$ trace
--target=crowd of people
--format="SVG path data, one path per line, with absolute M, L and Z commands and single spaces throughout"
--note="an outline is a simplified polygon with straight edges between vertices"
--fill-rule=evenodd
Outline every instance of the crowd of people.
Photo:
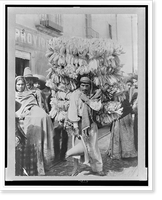
M 63 92 L 62 87 L 58 87 L 54 94 L 56 98 L 63 102 L 64 110 L 66 110 L 66 117 L 58 118 L 57 113 L 51 114 L 52 107 L 50 102 L 53 94 L 50 88 L 45 85 L 46 81 L 41 75 L 33 75 L 29 67 L 25 67 L 23 76 L 17 76 L 15 79 L 15 93 L 16 109 L 15 113 L 16 141 L 16 176 L 44 176 L 48 170 L 51 163 L 64 162 L 70 157 L 73 157 L 74 167 L 70 175 L 75 176 L 78 172 L 78 167 L 80 162 L 91 167 L 92 171 L 99 176 L 104 176 L 102 157 L 98 145 L 98 125 L 94 114 L 102 108 L 102 90 L 98 88 L 93 89 L 91 88 L 92 84 L 90 78 L 87 76 L 82 76 L 79 81 L 78 87 L 76 90 Z M 108 147 L 108 156 L 113 159 L 117 159 L 133 157 L 137 157 L 138 147 L 138 80 L 136 76 L 126 82 L 125 97 L 121 102 L 123 110 L 121 117 L 110 124 L 110 131 L 111 137 L 110 144 Z M 69 135 L 65 124 L 65 120 L 70 124 L 72 135 L 72 141 L 71 148 L 68 148 Z M 114 95 L 113 97 L 115 101 L 121 101 L 118 95 Z M 65 100 L 70 103 L 68 105 L 64 104 Z

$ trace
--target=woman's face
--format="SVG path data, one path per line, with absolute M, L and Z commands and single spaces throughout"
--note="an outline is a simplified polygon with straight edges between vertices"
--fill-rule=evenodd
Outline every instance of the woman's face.
M 25 89 L 25 85 L 23 81 L 22 80 L 18 80 L 16 84 L 16 90 L 19 92 L 23 92 Z
M 88 93 L 90 89 L 90 85 L 85 83 L 81 83 L 80 86 L 81 91 L 85 94 L 87 94 Z

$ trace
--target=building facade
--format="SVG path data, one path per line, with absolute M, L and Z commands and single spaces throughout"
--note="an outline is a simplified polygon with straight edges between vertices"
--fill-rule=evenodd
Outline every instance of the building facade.
M 74 36 L 88 38 L 109 38 L 117 40 L 116 39 L 116 26 L 115 15 L 111 15 L 91 14 L 63 14 L 63 36 L 67 37 Z
M 44 14 L 39 15 L 35 14 L 36 15 L 30 15 L 27 14 L 23 15 L 17 15 L 16 18 L 15 42 L 15 71 L 16 75 L 23 75 L 24 68 L 26 67 L 30 67 L 32 71 L 33 74 L 37 73 L 38 74 L 46 75 L 46 71 L 48 68 L 48 60 L 45 56 L 47 49 L 48 40 L 52 38 L 53 37 L 57 37 L 61 36 L 63 29 L 62 24 L 62 20 L 61 15 L 55 15 L 55 16 Z
M 47 44 L 49 39 L 53 37 L 58 37 L 63 36 L 68 38 L 73 36 L 87 38 L 109 38 L 118 41 L 122 46 L 125 52 L 120 58 L 123 65 L 124 63 L 123 71 L 130 73 L 132 72 L 132 68 L 137 71 L 138 67 L 137 66 L 138 62 L 137 61 L 137 20 L 135 16 L 132 18 L 135 20 L 131 21 L 130 15 L 104 14 L 39 14 L 26 14 L 20 15 L 20 14 L 16 16 L 16 26 L 15 39 L 16 45 L 15 49 L 16 69 L 16 75 L 22 75 L 25 67 L 29 66 L 33 73 L 41 74 L 46 76 L 48 67 L 48 60 L 45 56 L 47 49 Z M 134 25 L 132 27 L 132 21 Z

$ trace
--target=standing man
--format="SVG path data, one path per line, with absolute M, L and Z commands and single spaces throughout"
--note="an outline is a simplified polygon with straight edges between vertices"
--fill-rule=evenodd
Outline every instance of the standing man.
M 38 82 L 38 78 L 33 76 L 33 75 L 29 67 L 26 67 L 24 70 L 24 75 L 23 75 L 25 79 L 26 83 L 27 90 L 32 90 L 34 93 L 33 94 L 35 97 L 37 101 L 39 107 L 43 108 L 45 110 L 43 102 L 43 97 L 42 99 L 41 91 L 34 87 L 34 83 L 37 82 Z
M 68 106 L 68 101 L 67 97 L 68 91 L 66 91 L 66 86 L 62 83 L 58 85 L 56 90 L 52 97 L 51 98 L 52 101 L 55 102 L 53 106 L 52 107 L 50 114 L 51 118 L 53 118 L 54 128 L 54 135 L 53 140 L 54 138 L 54 143 L 55 161 L 56 163 L 61 161 L 62 162 L 66 161 L 65 156 L 66 153 L 68 148 L 68 134 L 64 125 L 65 123 L 65 116 L 67 112 Z M 53 113 L 54 110 L 54 115 Z
M 34 87 L 37 89 L 42 97 L 42 105 L 44 109 L 46 112 L 47 113 L 49 113 L 49 108 L 47 100 L 50 94 L 50 90 L 51 89 L 47 88 L 46 83 L 46 79 L 45 77 L 41 75 L 35 74 L 36 75 L 32 75 L 38 79 L 34 82 Z
M 134 90 L 131 101 L 133 111 L 134 115 L 134 135 L 135 147 L 138 152 L 138 78 L 136 77 L 134 77 L 132 78 L 133 82 Z
M 55 162 L 60 162 L 58 161 L 65 162 L 66 162 L 65 155 L 67 151 L 68 145 L 68 135 L 66 130 L 64 126 L 64 120 L 62 121 L 58 121 L 60 122 L 56 121 L 54 123 L 55 126 L 54 131 L 54 146 L 55 158 Z
M 126 85 L 127 89 L 126 87 L 126 91 L 128 91 L 129 98 L 129 102 L 131 102 L 131 92 L 133 84 L 133 81 L 129 79 L 128 81 L 127 79 Z
M 135 77 L 132 77 L 131 81 L 132 79 L 132 87 L 130 89 L 130 93 L 129 91 L 130 95 L 129 100 L 131 103 L 133 95 L 136 93 L 138 93 L 138 80 L 137 76 L 133 76 Z
M 72 140 L 72 149 L 68 150 L 66 156 L 67 158 L 71 156 L 73 156 L 74 160 L 74 168 L 71 175 L 74 176 L 77 174 L 78 167 L 79 163 L 79 161 L 83 161 L 83 164 L 90 165 L 93 172 L 94 172 L 101 176 L 105 175 L 103 171 L 103 164 L 101 155 L 100 151 L 98 147 L 98 130 L 97 126 L 93 117 L 93 111 L 96 110 L 100 110 L 101 106 L 101 102 L 96 96 L 96 99 L 90 99 L 91 82 L 89 78 L 90 77 L 84 76 L 80 79 L 79 88 L 72 93 L 70 97 L 70 103 L 68 111 L 68 117 L 69 121 L 73 124 L 74 134 Z

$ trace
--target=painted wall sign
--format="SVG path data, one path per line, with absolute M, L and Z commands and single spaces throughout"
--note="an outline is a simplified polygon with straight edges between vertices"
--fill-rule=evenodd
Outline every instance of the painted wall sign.
M 45 35 L 40 34 L 34 31 L 32 33 L 32 29 L 31 31 L 25 28 L 16 28 L 15 33 L 15 41 L 20 44 L 20 43 L 23 44 L 27 45 L 34 48 L 45 50 L 47 49 L 48 42 L 51 37 L 48 37 Z

